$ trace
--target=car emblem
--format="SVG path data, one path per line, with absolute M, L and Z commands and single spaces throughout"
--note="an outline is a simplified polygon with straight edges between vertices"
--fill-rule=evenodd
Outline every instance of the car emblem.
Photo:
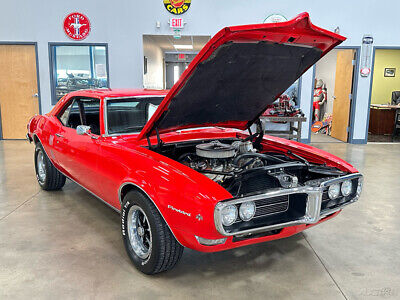
M 89 34 L 91 27 L 88 17 L 83 14 L 76 12 L 72 13 L 71 13 L 65 17 L 63 25 L 65 34 L 70 38 L 74 40 L 82 40 L 86 38 Z

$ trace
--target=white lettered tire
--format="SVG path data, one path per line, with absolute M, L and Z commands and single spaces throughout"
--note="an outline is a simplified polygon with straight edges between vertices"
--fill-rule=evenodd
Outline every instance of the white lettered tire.
M 172 269 L 180 259 L 184 249 L 175 238 L 155 206 L 145 195 L 138 191 L 132 190 L 127 193 L 123 200 L 121 211 L 121 227 L 122 235 L 126 251 L 131 260 L 137 269 L 146 274 L 150 275 L 166 271 Z

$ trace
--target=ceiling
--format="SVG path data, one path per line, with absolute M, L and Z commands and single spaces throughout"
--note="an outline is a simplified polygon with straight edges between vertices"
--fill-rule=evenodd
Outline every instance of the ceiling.
M 182 35 L 180 39 L 176 39 L 171 35 L 143 35 L 143 40 L 144 42 L 156 44 L 158 46 L 164 51 L 162 52 L 199 52 L 203 47 L 210 39 L 210 36 L 186 36 Z M 187 50 L 183 50 L 179 49 L 178 51 L 175 49 L 174 45 L 192 45 L 194 49 Z

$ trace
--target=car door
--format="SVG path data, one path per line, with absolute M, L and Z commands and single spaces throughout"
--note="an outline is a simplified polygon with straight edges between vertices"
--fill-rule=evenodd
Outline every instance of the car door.
M 101 180 L 98 175 L 98 162 L 100 158 L 100 99 L 94 98 L 76 97 L 72 102 L 62 113 L 59 117 L 61 125 L 54 136 L 53 147 L 56 159 L 61 168 L 64 169 L 69 177 L 81 185 L 95 194 Z M 76 128 L 80 125 L 91 126 L 91 134 L 78 135 Z

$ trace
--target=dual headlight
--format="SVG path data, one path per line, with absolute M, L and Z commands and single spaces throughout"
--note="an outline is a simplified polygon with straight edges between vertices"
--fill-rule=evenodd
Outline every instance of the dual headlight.
M 353 189 L 353 185 L 351 180 L 346 180 L 341 183 L 337 183 L 330 185 L 328 191 L 328 195 L 330 199 L 335 199 L 339 197 L 341 193 L 344 197 L 348 196 L 352 193 Z
M 244 221 L 248 221 L 252 219 L 254 217 L 256 209 L 255 203 L 252 201 L 248 201 L 250 202 L 245 202 L 240 205 L 239 210 L 237 209 L 236 205 L 229 205 L 225 207 L 221 210 L 221 216 L 222 224 L 225 226 L 229 226 L 233 224 L 235 222 L 239 214 L 240 219 Z

